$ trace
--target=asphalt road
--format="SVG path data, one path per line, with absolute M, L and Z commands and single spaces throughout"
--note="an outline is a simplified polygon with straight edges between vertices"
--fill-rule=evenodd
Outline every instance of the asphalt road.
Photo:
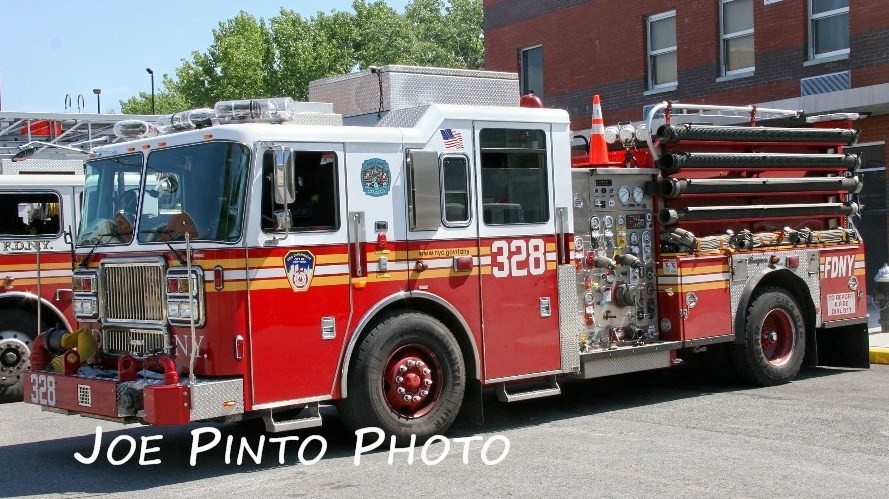
M 19 403 L 0 405 L 0 496 L 119 496 L 304 497 L 560 497 L 884 497 L 889 476 L 889 366 L 876 365 L 870 370 L 809 369 L 791 384 L 760 390 L 702 381 L 677 370 L 564 383 L 562 396 L 504 405 L 487 394 L 483 427 L 460 425 L 447 434 L 450 439 L 477 436 L 483 439 L 469 442 L 466 465 L 463 461 L 464 442 L 451 440 L 449 453 L 436 465 L 424 464 L 421 446 L 415 449 L 413 464 L 407 464 L 408 453 L 395 453 L 390 466 L 388 447 L 362 455 L 360 465 L 355 465 L 356 438 L 345 431 L 332 409 L 325 413 L 324 427 L 284 435 L 300 438 L 287 444 L 283 464 L 279 464 L 279 443 L 266 442 L 258 464 L 245 452 L 238 466 L 238 447 L 242 439 L 255 451 L 264 433 L 259 424 L 204 425 L 170 428 L 131 426 L 41 412 L 35 407 Z M 146 436 L 149 450 L 142 461 L 161 461 L 153 465 L 139 465 L 139 450 L 124 464 L 110 465 L 107 453 L 109 442 L 118 439 L 111 459 L 123 461 L 129 449 L 128 436 L 135 442 Z M 209 444 L 213 429 L 220 431 L 220 444 L 196 455 L 196 466 L 190 466 L 194 430 L 206 432 L 198 436 L 197 445 Z M 91 454 L 97 425 L 103 427 L 102 453 L 93 464 L 80 464 L 74 454 Z M 427 448 L 426 462 L 439 458 L 446 445 L 440 441 Z M 230 463 L 226 464 L 226 437 L 233 436 Z M 497 464 L 485 465 L 503 455 L 505 438 L 509 440 L 509 453 Z M 312 465 L 323 439 L 327 446 L 324 456 Z M 300 462 L 299 445 L 314 435 L 305 448 Z

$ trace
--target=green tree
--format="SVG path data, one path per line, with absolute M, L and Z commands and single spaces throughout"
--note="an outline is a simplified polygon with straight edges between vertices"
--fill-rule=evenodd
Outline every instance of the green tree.
M 274 52 L 271 42 L 271 35 L 264 21 L 242 11 L 235 18 L 220 23 L 218 29 L 213 30 L 214 42 L 206 53 L 193 52 L 191 61 L 185 61 L 177 71 L 178 82 L 177 87 L 188 103 L 198 107 L 211 107 L 216 101 L 243 98 L 247 96 L 264 96 L 269 85 L 269 81 L 274 73 Z
M 213 32 L 213 42 L 206 52 L 195 51 L 176 71 L 175 79 L 164 77 L 164 90 L 157 94 L 158 112 L 171 112 L 173 106 L 180 106 L 178 110 L 212 106 L 216 101 L 266 96 L 290 96 L 298 100 L 306 99 L 309 81 L 372 66 L 397 64 L 471 68 L 481 68 L 483 64 L 482 23 L 482 0 L 414 0 L 406 6 L 404 14 L 400 14 L 381 0 L 355 0 L 352 5 L 353 12 L 318 12 L 315 16 L 306 18 L 291 10 L 282 8 L 279 14 L 268 21 L 257 19 L 243 11 L 230 20 L 222 22 Z M 150 95 L 142 93 L 120 103 L 124 112 L 143 112 L 150 107 Z
M 155 93 L 155 112 L 158 114 L 169 114 L 187 109 L 192 106 L 186 100 L 178 91 L 176 82 L 170 78 L 168 74 L 164 74 L 162 78 L 162 83 L 159 89 Z M 151 94 L 148 92 L 141 92 L 136 96 L 121 102 L 120 100 L 121 112 L 125 114 L 151 114 Z
M 348 13 L 335 12 L 329 15 L 319 12 L 314 18 L 304 19 L 294 11 L 282 9 L 281 15 L 271 20 L 271 36 L 277 57 L 276 68 L 266 90 L 275 95 L 286 95 L 298 100 L 304 100 L 307 96 L 308 85 L 310 81 L 335 74 L 346 73 L 355 65 L 353 43 L 354 32 L 352 18 Z

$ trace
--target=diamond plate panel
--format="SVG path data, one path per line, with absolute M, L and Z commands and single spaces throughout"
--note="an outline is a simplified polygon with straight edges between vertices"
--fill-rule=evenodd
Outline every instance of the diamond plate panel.
M 342 115 L 330 113 L 296 113 L 286 122 L 287 124 L 306 125 L 335 126 L 342 126 L 343 124 Z
M 746 253 L 732 256 L 732 268 L 746 268 L 747 274 L 747 279 L 731 280 L 731 317 L 736 318 L 740 301 L 744 295 L 746 284 L 752 279 L 756 279 L 762 275 L 773 270 L 768 265 L 768 257 L 761 254 Z M 808 273 L 808 263 L 811 255 L 818 261 L 819 250 L 802 249 L 804 250 L 776 251 L 772 252 L 768 255 L 776 255 L 784 262 L 788 256 L 798 256 L 800 264 L 796 269 L 781 267 L 792 272 L 804 281 L 809 290 L 811 299 L 816 305 L 815 325 L 821 324 L 821 312 L 817 306 L 820 302 L 820 271 L 812 274 Z
M 576 270 L 573 265 L 560 265 L 557 270 L 559 295 L 559 313 L 560 335 L 561 367 L 563 372 L 577 372 L 580 366 L 578 333 L 583 330 L 583 325 L 577 310 L 577 299 Z
M 53 174 L 84 174 L 84 164 L 83 160 L 52 159 L 41 159 L 33 158 L 25 161 L 13 163 L 9 160 L 0 159 L 0 174 L 13 174 L 30 173 Z
M 416 126 L 416 125 L 430 107 L 428 105 L 420 106 L 395 110 L 388 113 L 382 119 L 376 126 L 383 127 L 398 127 L 411 128 Z
M 334 112 L 350 117 L 411 107 L 432 103 L 504 106 L 517 107 L 519 100 L 518 76 L 514 73 L 389 65 L 379 68 L 379 75 L 368 70 L 314 81 L 309 84 L 309 100 L 333 103 Z M 382 103 L 380 96 L 382 83 Z
M 190 387 L 192 405 L 191 410 L 191 417 L 192 421 L 204 420 L 244 413 L 243 382 L 241 378 L 223 380 L 199 381 Z
M 594 378 L 647 370 L 670 367 L 670 350 L 660 351 L 629 355 L 625 355 L 608 358 L 598 358 L 585 359 L 582 365 L 582 377 L 586 379 Z

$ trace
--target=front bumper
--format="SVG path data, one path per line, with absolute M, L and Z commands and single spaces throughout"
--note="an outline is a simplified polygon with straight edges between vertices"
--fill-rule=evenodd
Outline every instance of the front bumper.
M 197 378 L 193 384 L 186 380 L 166 385 L 163 379 L 156 379 L 148 373 L 133 380 L 121 381 L 120 376 L 108 371 L 91 370 L 87 368 L 79 373 L 68 375 L 45 371 L 29 371 L 24 377 L 25 402 L 41 406 L 45 410 L 124 422 L 137 422 L 154 425 L 178 425 L 203 420 L 228 417 L 244 412 L 243 380 L 239 378 Z

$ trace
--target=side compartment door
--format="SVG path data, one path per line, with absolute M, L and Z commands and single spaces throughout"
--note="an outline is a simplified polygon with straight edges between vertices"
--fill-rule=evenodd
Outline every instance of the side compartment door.
M 278 144 L 292 156 L 294 194 L 282 204 L 275 200 L 275 153 L 271 148 L 264 153 L 258 166 L 262 171 L 254 180 L 262 184 L 252 189 L 251 211 L 259 213 L 258 227 L 252 227 L 248 233 L 247 264 L 253 408 L 272 407 L 290 402 L 329 398 L 336 372 L 350 310 L 350 299 L 345 164 L 342 144 Z
M 555 372 L 560 369 L 560 354 L 557 279 L 556 219 L 554 206 L 551 127 L 547 124 L 486 123 L 476 121 L 474 128 L 479 176 L 477 199 L 477 210 L 480 215 L 479 230 L 479 252 L 482 264 L 481 291 L 485 377 L 488 382 L 529 375 Z

